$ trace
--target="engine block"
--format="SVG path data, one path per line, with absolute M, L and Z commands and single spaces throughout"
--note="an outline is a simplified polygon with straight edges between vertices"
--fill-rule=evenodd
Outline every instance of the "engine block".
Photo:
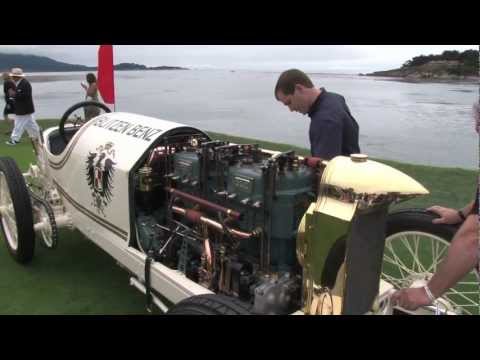
M 298 227 L 303 215 L 316 196 L 315 192 L 318 175 L 314 167 L 309 166 L 293 152 L 277 153 L 261 150 L 257 144 L 232 144 L 220 141 L 211 141 L 203 135 L 168 138 L 152 150 L 135 174 L 137 233 L 138 246 L 143 252 L 152 251 L 158 261 L 184 272 L 187 277 L 214 291 L 238 297 L 256 304 L 255 308 L 264 313 L 284 312 L 298 305 L 301 281 L 299 277 L 301 270 L 296 257 L 296 239 Z M 271 303 L 265 298 L 265 289 L 272 294 L 289 294 L 278 301 Z M 272 281 L 272 277 L 289 281 Z

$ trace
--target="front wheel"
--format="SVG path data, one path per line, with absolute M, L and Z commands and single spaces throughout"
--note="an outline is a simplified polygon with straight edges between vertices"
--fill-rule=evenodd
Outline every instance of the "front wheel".
M 18 262 L 24 264 L 29 262 L 33 259 L 35 244 L 35 238 L 31 200 L 23 176 L 18 167 L 13 159 L 6 157 L 0 157 L 0 227 L 8 249 L 13 258 Z
M 450 243 L 458 228 L 451 225 L 435 224 L 431 221 L 439 216 L 424 210 L 414 209 L 396 211 L 390 214 L 387 221 L 387 228 L 382 273 L 382 279 L 394 285 L 397 289 L 410 287 L 415 283 L 421 283 L 429 280 L 437 270 L 438 266 L 447 254 Z M 472 314 L 479 315 L 479 303 L 478 280 L 473 270 L 443 295 L 440 301 L 452 310 L 462 314 Z

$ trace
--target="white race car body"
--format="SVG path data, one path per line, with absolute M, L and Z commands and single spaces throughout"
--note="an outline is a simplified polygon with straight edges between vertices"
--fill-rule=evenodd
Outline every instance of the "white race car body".
M 33 228 L 44 236 L 52 233 L 52 228 L 66 226 L 76 229 L 115 259 L 119 265 L 131 274 L 130 284 L 146 294 L 163 312 L 192 297 L 205 294 L 226 296 L 235 300 L 217 300 L 235 313 L 243 313 L 233 302 L 240 301 L 250 304 L 252 312 L 258 314 L 319 314 L 392 313 L 389 297 L 394 286 L 380 279 L 388 206 L 393 202 L 429 193 L 424 187 L 406 175 L 390 167 L 367 159 L 365 155 L 339 156 L 329 161 L 260 149 L 256 144 L 235 144 L 211 139 L 202 131 L 182 124 L 135 114 L 119 112 L 99 115 L 79 127 L 54 127 L 44 131 L 42 143 L 35 147 L 37 162 L 24 174 L 33 200 L 42 202 L 51 215 L 37 215 Z M 14 219 L 13 208 L 7 199 L 0 207 L 0 215 Z M 14 252 L 15 244 L 22 241 L 20 237 L 7 239 Z M 331 301 L 329 309 L 322 308 L 328 294 Z M 19 262 L 26 262 L 34 255 L 32 250 Z M 2 223 L 14 230 L 11 219 Z
M 50 141 L 58 138 L 58 128 L 50 128 L 44 132 L 44 149 L 52 182 L 60 195 L 75 228 L 113 257 L 133 274 L 144 282 L 145 255 L 129 244 L 133 226 L 131 220 L 133 216 L 131 204 L 131 172 L 135 164 L 145 157 L 154 142 L 170 131 L 189 127 L 185 125 L 164 120 L 128 113 L 107 113 L 93 119 L 82 127 L 73 137 L 62 152 L 56 155 L 52 153 Z M 178 271 L 170 269 L 157 262 L 152 265 L 152 288 L 161 290 L 165 297 L 174 303 L 191 296 L 212 292 L 191 281 Z M 94 190 L 88 185 L 87 170 L 87 158 L 96 153 L 98 158 L 102 152 L 114 163 L 111 186 L 111 194 L 109 203 L 100 207 L 95 204 Z M 111 148 L 105 149 L 106 144 L 111 143 Z

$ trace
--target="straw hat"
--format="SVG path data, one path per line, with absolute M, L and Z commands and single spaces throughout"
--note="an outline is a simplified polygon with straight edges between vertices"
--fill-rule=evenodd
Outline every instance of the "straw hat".
M 11 77 L 25 77 L 25 74 L 24 74 L 22 69 L 20 68 L 12 68 L 10 74 Z

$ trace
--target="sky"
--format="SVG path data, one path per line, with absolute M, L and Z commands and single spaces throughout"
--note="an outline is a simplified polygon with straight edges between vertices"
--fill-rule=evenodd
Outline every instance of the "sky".
M 141 64 L 148 66 L 179 66 L 197 69 L 222 69 L 276 71 L 282 71 L 289 68 L 297 68 L 311 72 L 362 73 L 392 69 L 400 67 L 403 63 L 415 56 L 422 55 L 439 54 L 446 50 L 455 50 L 462 51 L 470 49 L 478 49 L 479 45 L 318 45 L 136 45 L 119 45 L 114 47 L 114 60 L 115 64 L 126 62 Z M 98 45 L 0 45 L 0 52 L 30 54 L 50 57 L 55 60 L 73 64 L 96 66 Z

